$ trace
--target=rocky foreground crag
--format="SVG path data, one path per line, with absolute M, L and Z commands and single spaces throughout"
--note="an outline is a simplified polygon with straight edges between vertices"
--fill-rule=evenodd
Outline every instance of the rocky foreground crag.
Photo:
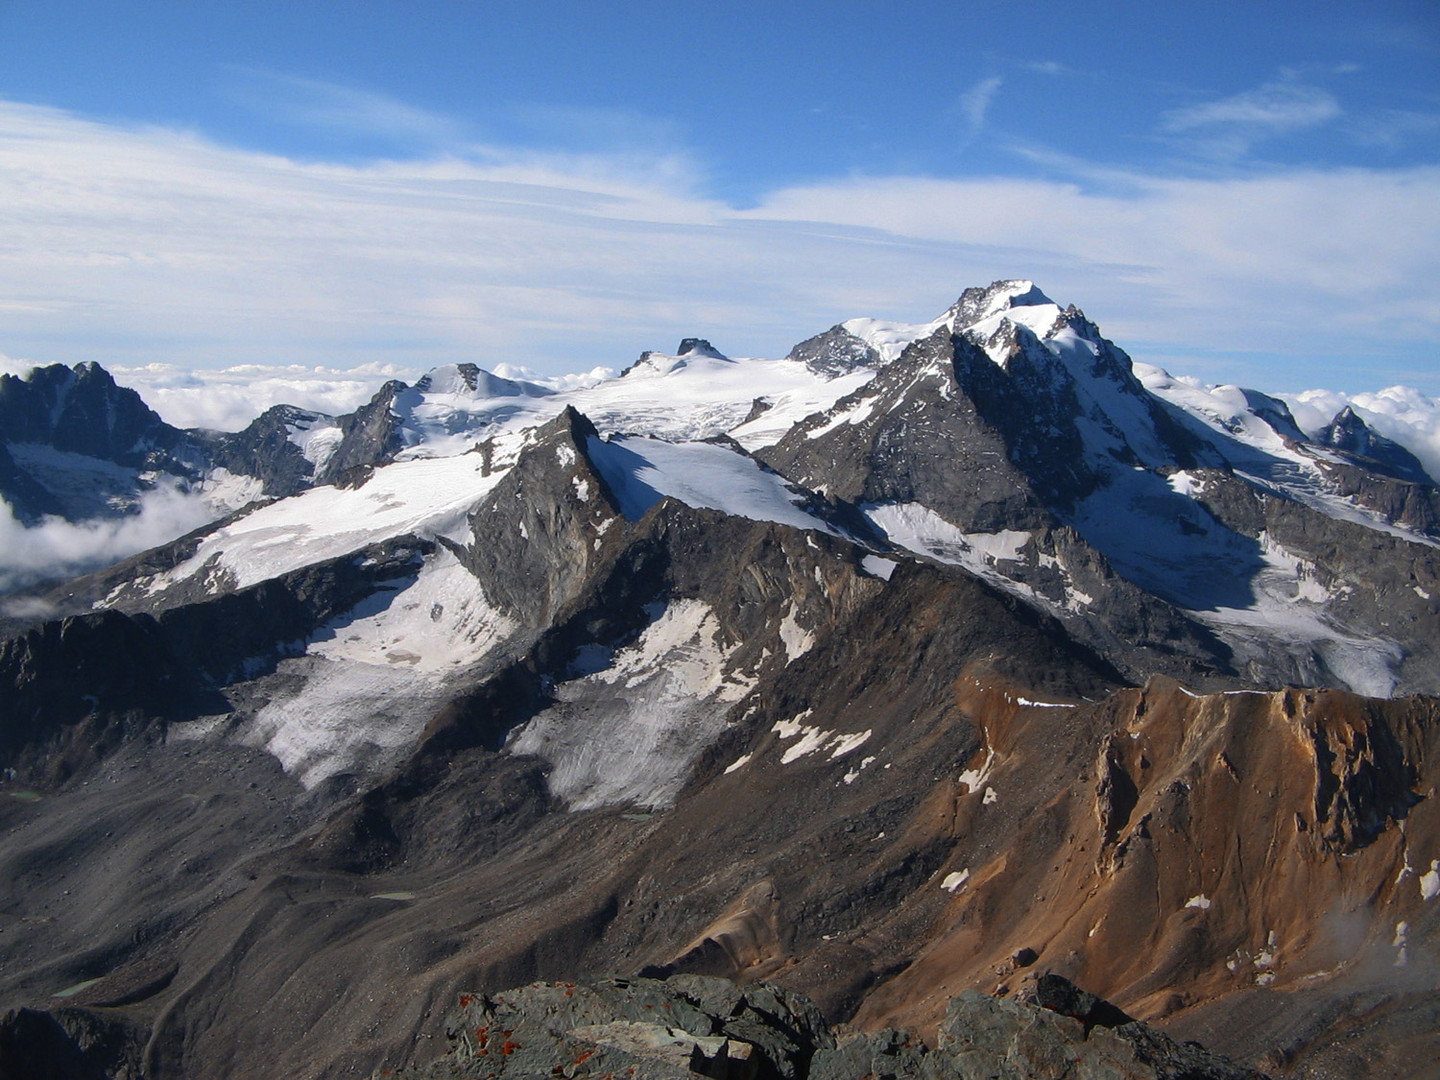
M 1192 1043 L 1181 1043 L 1056 975 L 1044 974 L 1023 999 L 1005 1000 L 969 990 L 951 999 L 933 1049 L 905 1031 L 889 1028 L 873 1031 L 828 1027 L 816 1005 L 802 995 L 763 982 L 741 988 L 726 980 L 688 974 L 659 979 L 610 979 L 586 984 L 540 983 L 494 995 L 464 994 L 448 1026 L 449 1052 L 431 1066 L 398 1074 L 417 1080 L 541 1077 L 653 1080 L 705 1076 L 720 1080 L 953 1080 L 1049 1080 L 1263 1080 L 1262 1076 Z

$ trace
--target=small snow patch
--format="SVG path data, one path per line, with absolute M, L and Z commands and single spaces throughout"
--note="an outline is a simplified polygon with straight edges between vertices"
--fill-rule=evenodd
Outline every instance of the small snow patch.
M 1204 481 L 1183 470 L 1173 473 L 1168 479 L 1168 483 L 1171 489 L 1178 494 L 1191 497 L 1197 496 L 1203 493 L 1205 489 Z
M 814 644 L 813 634 L 801 627 L 797 620 L 793 604 L 779 626 L 779 636 L 786 650 L 787 664 L 804 655 Z
M 968 880 L 970 876 L 969 868 L 950 873 L 941 881 L 941 888 L 949 892 L 954 893 L 960 889 Z
M 872 729 L 867 729 L 862 732 L 845 735 L 838 735 L 834 737 L 833 748 L 830 754 L 831 761 L 857 749 L 869 739 L 872 733 Z
M 778 721 L 773 725 L 772 729 L 782 739 L 788 739 L 797 735 L 806 728 L 802 721 L 811 715 L 812 710 L 807 709 L 791 719 Z
M 861 772 L 877 759 L 873 756 L 867 756 L 861 760 L 858 766 L 846 773 L 843 778 L 844 782 L 848 785 L 853 783 L 859 776 Z
M 967 770 L 961 773 L 958 778 L 959 782 L 966 785 L 969 793 L 973 793 L 979 790 L 984 781 L 988 776 L 995 757 L 995 751 L 987 746 L 985 759 L 979 768 Z
M 1422 898 L 1426 900 L 1434 899 L 1440 895 L 1440 860 L 1432 860 L 1430 871 L 1420 877 L 1419 882 Z
M 816 439 L 843 425 L 858 425 L 868 419 L 873 412 L 879 400 L 878 393 L 872 396 L 864 397 L 845 408 L 834 412 L 828 421 L 813 429 L 806 432 L 806 438 Z
M 982 805 L 989 805 L 998 802 L 998 795 L 993 787 L 987 787 L 982 801 Z
M 797 742 L 785 750 L 781 760 L 781 764 L 789 764 L 801 757 L 827 749 L 831 751 L 829 757 L 833 760 L 851 752 L 867 742 L 872 733 L 871 729 L 856 733 L 837 733 L 800 723 L 811 711 L 807 710 L 791 721 L 777 721 L 772 729 L 783 739 L 799 737 Z
M 1211 900 L 1203 894 L 1197 894 L 1186 901 L 1184 907 L 1190 909 L 1209 910 L 1212 904 Z
M 781 764 L 789 764 L 803 756 L 819 751 L 830 738 L 832 733 L 818 728 L 805 728 L 802 732 L 798 741 L 786 750 L 781 759 Z
M 896 562 L 873 555 L 867 555 L 862 558 L 861 563 L 863 569 L 871 575 L 886 581 L 890 580 L 896 566 Z
M 724 774 L 727 775 L 737 771 L 750 761 L 753 755 L 748 753 L 739 758 L 724 770 Z

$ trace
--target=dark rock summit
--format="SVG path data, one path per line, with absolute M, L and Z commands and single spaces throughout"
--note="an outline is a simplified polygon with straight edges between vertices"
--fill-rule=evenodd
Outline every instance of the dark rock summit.
M 1374 431 L 1350 406 L 1345 406 L 1317 436 L 1317 441 L 1322 445 L 1340 452 L 1357 463 L 1408 483 L 1435 484 L 1417 458 L 1398 444 Z
M 702 338 L 686 337 L 680 342 L 676 355 L 681 357 L 691 355 L 702 356 L 717 359 L 728 359 L 707 340 Z
M 60 365 L 35 368 L 25 377 L 0 375 L 0 496 L 10 503 L 21 521 L 32 526 L 45 514 L 76 520 L 120 516 L 136 511 L 143 493 L 154 489 L 159 476 L 187 485 L 201 480 L 209 460 L 201 439 L 166 423 L 131 389 L 118 386 L 111 375 L 97 364 L 86 362 L 71 368 Z
M 265 494 L 272 497 L 283 497 L 302 491 L 315 481 L 315 463 L 306 456 L 293 437 L 297 431 L 304 432 L 332 424 L 333 419 L 323 414 L 289 405 L 277 405 L 267 410 L 237 434 L 217 433 L 212 442 L 212 463 L 235 474 L 252 476 L 260 480 Z
M 132 389 L 119 387 L 109 373 L 97 364 L 86 362 L 69 369 L 62 365 L 35 368 L 24 379 L 13 375 L 0 375 L 0 434 L 7 443 L 45 444 L 61 451 L 98 458 L 133 467 L 153 466 L 161 456 L 176 450 L 185 438 L 181 431 L 165 423 Z
M 880 367 L 881 357 L 878 351 L 841 325 L 836 325 L 829 330 L 799 343 L 792 348 L 787 358 L 804 364 L 813 371 L 824 376 L 834 378 L 859 369 Z

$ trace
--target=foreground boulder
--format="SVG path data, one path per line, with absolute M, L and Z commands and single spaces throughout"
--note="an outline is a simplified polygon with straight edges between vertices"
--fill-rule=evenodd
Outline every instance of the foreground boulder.
M 802 995 L 764 983 L 740 988 L 723 979 L 681 974 L 665 979 L 610 979 L 589 984 L 541 983 L 495 995 L 465 994 L 448 1027 L 449 1052 L 430 1066 L 404 1074 L 415 1079 L 543 1077 L 651 1080 L 705 1076 L 720 1080 L 864 1080 L 868 1078 L 914 1078 L 918 1080 L 1060 1080 L 1263 1080 L 1262 1076 L 1191 1043 L 1181 1044 L 1057 975 L 1042 975 L 1026 1000 L 1006 1000 L 967 990 L 952 1000 L 933 1050 L 903 1031 L 830 1030 L 816 1006 Z

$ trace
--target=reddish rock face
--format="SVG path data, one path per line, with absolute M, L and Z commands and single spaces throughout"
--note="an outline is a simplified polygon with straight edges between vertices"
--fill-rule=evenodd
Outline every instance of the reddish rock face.
M 969 872 L 910 967 L 868 996 L 856 1014 L 859 1023 L 908 1023 L 930 1030 L 940 1017 L 944 995 L 960 985 L 1014 993 L 1038 970 L 1059 971 L 1139 1016 L 1216 1029 L 1220 1016 L 1244 1012 L 1261 988 L 1292 1005 L 1340 999 L 1380 977 L 1398 991 L 1410 984 L 1416 928 L 1435 923 L 1421 878 L 1440 849 L 1440 820 L 1425 763 L 1434 760 L 1440 728 L 1433 698 L 1380 702 L 1337 691 L 1238 692 L 1197 698 L 1172 681 L 1158 679 L 1142 690 L 1121 690 L 1099 705 L 1067 711 L 1063 725 L 1071 745 L 1093 744 L 1092 765 L 1067 781 L 1032 748 L 1055 737 L 1056 711 L 1007 704 L 1017 694 L 970 679 L 960 683 L 960 696 L 994 754 L 981 788 L 956 798 L 955 850 L 944 869 L 964 863 Z M 1018 970 L 1012 957 L 1022 947 L 1036 950 L 1033 968 Z M 1284 1061 L 1284 1047 L 1271 1046 L 1271 1066 Z

